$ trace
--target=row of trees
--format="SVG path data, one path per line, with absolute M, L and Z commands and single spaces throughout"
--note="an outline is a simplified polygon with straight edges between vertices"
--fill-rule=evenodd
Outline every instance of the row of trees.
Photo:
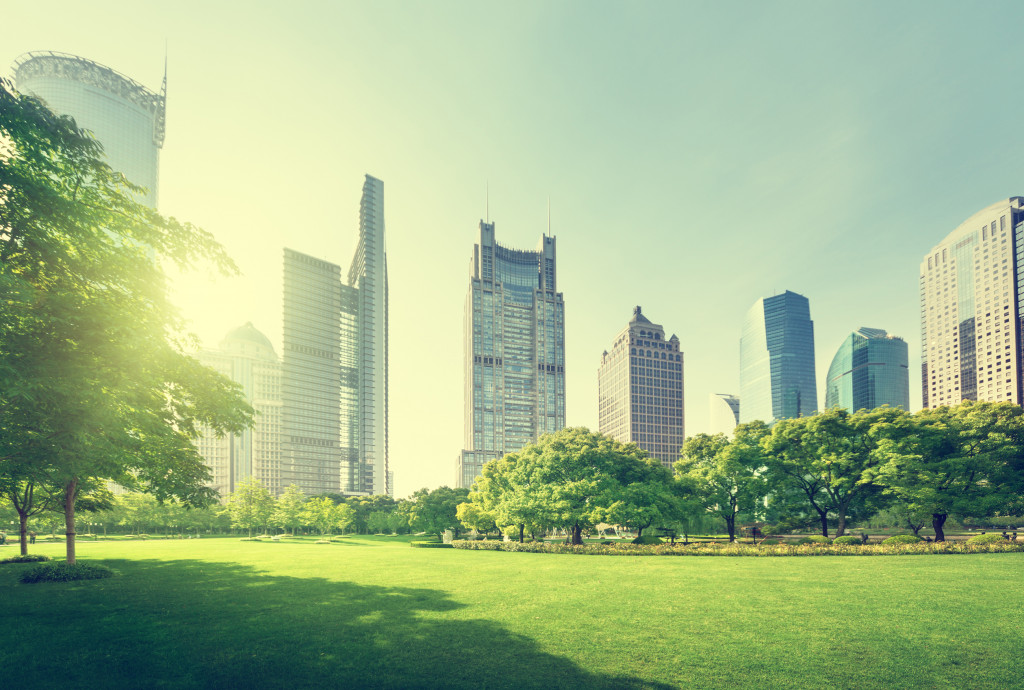
M 1024 418 L 1020 407 L 1010 403 L 965 403 L 911 414 L 891 407 L 853 413 L 838 409 L 807 417 L 780 421 L 770 427 L 759 421 L 738 426 L 732 436 L 699 434 L 686 441 L 672 473 L 636 447 L 578 427 L 543 436 L 538 442 L 486 465 L 457 514 L 462 523 L 483 532 L 495 530 L 537 534 L 556 527 L 570 531 L 572 543 L 582 543 L 582 533 L 603 522 L 621 525 L 641 532 L 651 526 L 684 533 L 709 514 L 721 518 L 732 541 L 739 521 L 766 523 L 780 531 L 817 526 L 825 537 L 834 523 L 836 536 L 842 536 L 852 521 L 863 522 L 882 511 L 899 516 L 915 532 L 930 522 L 937 540 L 944 540 L 943 526 L 950 515 L 961 519 L 1024 514 Z

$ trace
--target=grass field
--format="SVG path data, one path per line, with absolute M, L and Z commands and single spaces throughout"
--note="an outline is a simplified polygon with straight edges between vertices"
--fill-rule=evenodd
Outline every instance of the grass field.
M 336 544 L 241 542 L 229 539 L 80 543 L 79 560 L 103 563 L 120 571 L 120 578 L 79 583 L 22 585 L 16 580 L 24 565 L 0 565 L 0 687 L 123 688 L 207 687 L 330 688 L 616 688 L 733 687 L 784 688 L 1024 688 L 1020 643 L 1024 636 L 1024 553 L 965 556 L 760 558 L 643 558 L 552 555 L 409 548 L 406 538 L 350 537 Z M 33 551 L 60 557 L 63 545 L 46 543 Z M 17 547 L 0 547 L 0 558 L 17 554 Z

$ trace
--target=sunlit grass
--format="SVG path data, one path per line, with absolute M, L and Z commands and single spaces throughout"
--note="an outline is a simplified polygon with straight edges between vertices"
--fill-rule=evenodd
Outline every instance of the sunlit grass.
M 1018 595 L 1024 555 L 754 559 L 589 557 L 409 548 L 406 537 L 348 537 L 331 544 L 314 544 L 315 539 L 261 543 L 224 539 L 81 543 L 78 558 L 116 568 L 119 578 L 81 583 L 21 585 L 16 577 L 25 564 L 0 568 L 0 661 L 4 674 L 17 668 L 20 687 L 480 687 L 503 688 L 598 687 L 972 687 L 1020 687 L 1018 643 L 1024 630 L 1024 604 Z M 63 545 L 46 543 L 34 550 L 60 558 Z

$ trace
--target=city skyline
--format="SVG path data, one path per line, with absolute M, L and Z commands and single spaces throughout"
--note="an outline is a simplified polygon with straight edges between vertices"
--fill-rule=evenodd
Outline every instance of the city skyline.
M 252 321 L 281 352 L 281 247 L 333 262 L 354 252 L 351 220 L 364 170 L 388 180 L 392 390 L 389 449 L 400 495 L 451 481 L 451 462 L 464 437 L 461 330 L 465 251 L 480 216 L 499 219 L 506 243 L 530 247 L 549 216 L 561 248 L 559 286 L 571 297 L 566 323 L 567 425 L 598 427 L 595 369 L 618 316 L 639 303 L 687 336 L 687 432 L 707 430 L 709 393 L 738 390 L 740 321 L 752 300 L 790 288 L 813 301 L 820 400 L 830 356 L 853 329 L 867 322 L 905 336 L 910 346 L 911 408 L 921 405 L 918 264 L 932 246 L 975 211 L 1019 191 L 1015 92 L 1004 108 L 975 107 L 1012 76 L 1022 50 L 1011 41 L 974 51 L 961 37 L 1001 27 L 1016 5 L 1001 2 L 970 8 L 936 2 L 925 17 L 911 6 L 802 7 L 766 2 L 737 11 L 717 6 L 582 4 L 456 4 L 446 8 L 362 6 L 275 8 L 226 3 L 207 8 L 199 25 L 188 9 L 99 3 L 11 7 L 4 19 L 19 28 L 7 42 L 6 66 L 26 51 L 63 51 L 95 60 L 158 92 L 168 63 L 167 132 L 161 158 L 159 197 L 164 212 L 208 229 L 237 261 L 244 276 L 213 281 L 203 272 L 178 278 L 177 300 L 206 346 L 220 341 L 226 324 Z M 734 223 L 737 201 L 755 212 Z M 424 334 L 435 359 L 423 367 Z

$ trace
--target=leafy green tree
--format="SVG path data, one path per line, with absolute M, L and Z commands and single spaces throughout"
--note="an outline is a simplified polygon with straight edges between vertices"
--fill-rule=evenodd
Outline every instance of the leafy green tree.
M 355 521 L 355 510 L 346 503 L 335 504 L 329 497 L 322 496 L 316 498 L 312 498 L 305 502 L 302 514 L 303 521 L 317 529 L 321 535 L 327 536 L 331 534 L 333 529 L 337 528 L 343 531 Z
M 290 528 L 293 534 L 302 523 L 302 513 L 305 500 L 304 492 L 295 484 L 289 484 L 276 500 L 271 518 L 273 524 L 286 530 Z
M 517 530 L 520 543 L 524 542 L 524 532 L 529 528 L 531 532 L 541 531 L 538 496 L 531 491 L 527 477 L 522 473 L 516 473 L 519 454 L 511 453 L 502 458 L 490 461 L 483 466 L 481 473 L 475 480 L 469 494 L 469 500 L 483 512 L 493 515 L 497 526 L 507 533 Z
M 668 529 L 686 516 L 689 506 L 687 502 L 690 492 L 688 486 L 675 480 L 672 471 L 655 459 L 650 458 L 641 450 L 636 455 L 636 461 L 631 460 L 617 464 L 614 468 L 615 479 L 621 487 L 621 492 L 617 500 L 609 506 L 604 521 L 621 525 L 636 531 L 638 538 L 642 536 L 643 530 L 653 526 Z
M 876 479 L 913 514 L 930 513 L 936 541 L 944 541 L 943 526 L 950 515 L 961 517 L 981 517 L 1018 510 L 1021 495 L 1024 446 L 1024 420 L 1020 407 L 1011 403 L 968 402 L 952 407 L 921 410 L 910 418 L 900 434 L 884 440 L 880 445 L 887 461 L 879 469 Z
M 251 539 L 253 527 L 267 526 L 275 507 L 275 502 L 268 489 L 255 477 L 249 477 L 238 484 L 236 491 L 228 495 L 227 511 L 231 518 L 232 527 L 248 529 L 248 535 Z
M 706 510 L 721 517 L 725 522 L 730 542 L 735 541 L 737 517 L 743 512 L 755 517 L 763 510 L 768 488 L 762 469 L 764 460 L 760 450 L 760 442 L 767 432 L 765 425 L 759 421 L 737 426 L 732 442 L 723 434 L 700 434 L 685 440 L 681 457 L 674 467 L 681 481 L 690 488 Z
M 366 520 L 367 528 L 370 533 L 382 533 L 389 530 L 389 526 L 388 519 L 389 513 L 377 510 L 370 513 Z
M 387 513 L 387 528 L 394 534 L 399 534 L 409 526 L 407 513 L 396 506 L 396 509 L 389 513 Z
M 164 261 L 185 268 L 200 260 L 228 273 L 235 267 L 208 233 L 159 215 L 133 198 L 136 189 L 102 161 L 102 147 L 69 118 L 56 116 L 35 99 L 15 93 L 6 81 L 0 81 L 0 292 L 4 297 L 0 328 L 0 475 L 18 480 L 32 479 L 63 500 L 68 563 L 75 563 L 75 505 L 83 486 L 94 480 L 114 480 L 120 485 L 196 505 L 210 504 L 216 495 L 207 485 L 210 474 L 194 443 L 204 428 L 219 433 L 239 431 L 252 424 L 252 412 L 237 385 L 185 354 L 187 339 L 181 319 L 169 301 Z
M 424 488 L 414 493 L 412 497 L 413 502 L 410 523 L 414 529 L 435 534 L 441 539 L 445 530 L 452 530 L 457 536 L 461 528 L 457 515 L 457 506 L 468 499 L 469 490 L 464 488 L 453 489 L 443 485 L 437 489 L 430 491 Z
M 471 502 L 457 504 L 456 516 L 460 523 L 469 529 L 473 529 L 482 534 L 487 534 L 498 529 L 495 519 L 493 514 L 484 510 L 478 505 Z

